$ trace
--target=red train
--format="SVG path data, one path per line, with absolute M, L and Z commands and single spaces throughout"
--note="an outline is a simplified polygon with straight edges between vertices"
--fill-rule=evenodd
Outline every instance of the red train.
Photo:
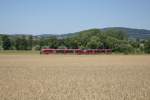
M 43 49 L 39 52 L 42 54 L 79 54 L 77 55 L 86 54 L 101 54 L 99 53 L 111 54 L 112 53 L 112 49 L 88 49 L 84 50 L 80 49 L 54 49 L 48 48 L 50 49 Z

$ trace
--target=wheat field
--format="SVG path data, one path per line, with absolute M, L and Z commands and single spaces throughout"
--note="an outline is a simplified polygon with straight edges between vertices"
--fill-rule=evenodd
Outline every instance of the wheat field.
M 0 56 L 0 100 L 150 100 L 150 56 L 146 55 L 20 55 L 22 54 L 16 55 L 8 55 L 4 54 Z

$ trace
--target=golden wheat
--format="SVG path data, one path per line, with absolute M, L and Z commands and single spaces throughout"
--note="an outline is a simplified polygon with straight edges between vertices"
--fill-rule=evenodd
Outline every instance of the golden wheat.
M 43 55 L 0 55 L 0 100 L 150 100 L 150 56 L 144 55 L 86 55 Z

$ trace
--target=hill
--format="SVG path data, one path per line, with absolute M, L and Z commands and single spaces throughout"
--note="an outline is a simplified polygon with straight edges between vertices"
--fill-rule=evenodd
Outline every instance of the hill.
M 124 31 L 128 34 L 129 38 L 138 39 L 136 38 L 142 39 L 146 39 L 150 38 L 150 30 L 140 29 L 131 28 L 119 27 L 110 27 L 101 29 L 102 31 L 113 30 L 111 29 L 115 30 L 119 30 Z
M 127 33 L 130 39 L 149 39 L 150 37 L 150 30 L 142 29 L 131 28 L 121 27 L 108 27 L 106 28 L 102 28 L 100 29 L 99 27 L 100 30 L 104 32 L 110 30 L 119 30 L 123 31 Z M 42 38 L 57 37 L 59 39 L 64 38 L 77 36 L 80 32 L 77 32 L 73 33 L 69 33 L 56 35 L 54 34 L 47 34 L 33 35 L 35 39 L 36 38 Z M 27 36 L 29 35 L 21 34 L 16 34 L 18 35 L 15 34 L 13 35 L 9 35 L 15 37 L 19 37 L 25 35 L 23 36 Z M 82 30 L 85 31 L 89 31 L 87 30 Z
M 119 30 L 123 31 L 127 33 L 130 39 L 149 39 L 150 37 L 150 30 L 142 29 L 129 28 L 121 27 L 108 27 L 107 28 L 103 28 L 99 29 L 102 31 L 115 30 Z M 74 32 L 76 33 L 70 33 L 57 35 L 47 34 L 42 34 L 37 36 L 40 37 L 45 37 L 43 38 L 54 36 L 58 38 L 64 38 L 71 37 L 75 36 L 79 34 L 79 32 Z

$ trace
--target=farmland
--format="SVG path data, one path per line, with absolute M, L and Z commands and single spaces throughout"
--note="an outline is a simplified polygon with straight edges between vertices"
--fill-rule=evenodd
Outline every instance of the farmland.
M 150 55 L 42 55 L 34 54 L 26 55 L 21 53 L 19 54 L 0 54 L 0 100 L 150 100 Z

